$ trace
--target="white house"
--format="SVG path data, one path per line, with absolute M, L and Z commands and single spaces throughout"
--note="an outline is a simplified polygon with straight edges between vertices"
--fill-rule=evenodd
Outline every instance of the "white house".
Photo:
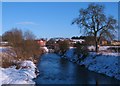
M 80 42 L 78 43 L 82 43 L 86 40 L 80 39 L 71 39 L 72 41 L 72 43 L 75 43 Z

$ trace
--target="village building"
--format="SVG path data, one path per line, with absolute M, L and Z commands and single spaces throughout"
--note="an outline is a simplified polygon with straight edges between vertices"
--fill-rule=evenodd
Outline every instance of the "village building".
M 42 47 L 46 46 L 46 40 L 42 39 L 38 39 L 40 40 L 34 40 Z
M 71 39 L 71 43 L 74 44 L 78 42 L 82 44 L 85 40 L 83 39 Z
M 103 37 L 102 36 L 99 42 L 99 45 L 108 45 L 109 43 L 110 42 Z
M 116 40 L 112 40 L 114 41 L 111 41 L 111 45 L 120 45 L 120 41 Z

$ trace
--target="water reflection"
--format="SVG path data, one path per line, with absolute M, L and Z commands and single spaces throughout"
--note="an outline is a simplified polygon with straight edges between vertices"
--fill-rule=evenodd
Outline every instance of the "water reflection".
M 63 69 L 61 70 L 65 70 L 66 71 L 69 65 L 67 60 L 63 58 L 60 58 L 59 62 L 59 66 Z
M 39 72 L 40 70 L 40 74 L 35 80 L 35 82 L 38 84 L 97 84 L 95 83 L 102 84 L 118 84 L 118 83 L 120 84 L 118 80 L 108 77 L 104 75 L 93 72 L 90 71 L 85 68 L 78 65 L 58 56 L 55 54 L 46 54 L 42 56 L 42 59 L 38 66 Z

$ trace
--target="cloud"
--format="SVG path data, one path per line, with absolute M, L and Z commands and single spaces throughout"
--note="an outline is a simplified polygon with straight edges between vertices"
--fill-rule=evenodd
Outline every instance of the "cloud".
M 36 23 L 32 22 L 19 22 L 15 24 L 22 25 L 38 25 Z

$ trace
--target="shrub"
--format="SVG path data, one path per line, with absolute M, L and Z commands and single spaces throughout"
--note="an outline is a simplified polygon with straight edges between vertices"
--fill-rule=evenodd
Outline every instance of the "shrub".
M 55 40 L 51 38 L 51 39 L 46 42 L 46 45 L 48 49 L 54 49 L 55 41 Z
M 76 54 L 78 59 L 77 61 L 79 61 L 83 60 L 89 55 L 87 45 L 83 44 L 80 44 L 79 42 L 75 44 L 75 48 L 76 46 L 74 54 Z
M 14 56 L 16 60 L 25 60 L 30 58 L 31 57 L 38 56 L 38 58 L 41 53 L 40 47 L 36 41 L 35 42 L 35 37 L 33 33 L 29 31 L 24 32 L 24 34 L 21 30 L 14 28 L 16 29 L 13 29 L 4 33 L 2 37 L 3 39 L 3 41 L 7 41 L 11 44 L 9 45 L 13 48 L 11 48 L 14 52 L 15 53 Z
M 59 48 L 58 51 L 61 55 L 65 55 L 64 54 L 69 48 L 69 41 L 65 40 L 63 41 L 59 41 L 58 44 Z
M 0 56 L 1 57 L 0 62 L 1 63 L 0 66 L 4 68 L 9 68 L 7 67 L 13 66 L 13 60 L 15 59 L 6 53 L 1 53 Z
M 114 52 L 120 52 L 120 47 L 111 47 L 107 49 L 110 50 Z

